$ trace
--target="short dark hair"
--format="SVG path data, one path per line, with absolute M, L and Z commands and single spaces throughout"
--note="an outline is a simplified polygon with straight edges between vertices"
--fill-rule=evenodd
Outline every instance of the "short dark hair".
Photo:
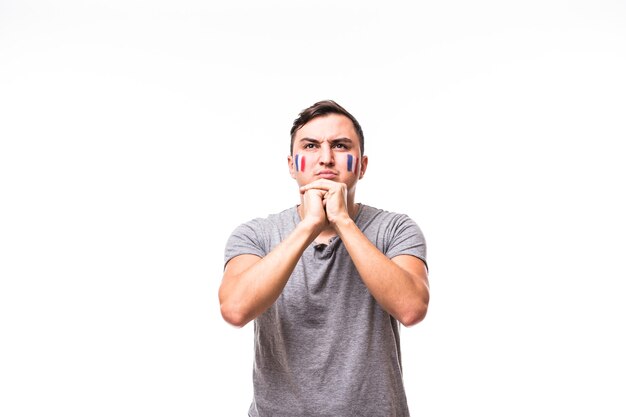
M 356 118 L 341 106 L 334 101 L 330 100 L 325 100 L 316 103 L 302 111 L 294 121 L 290 132 L 291 136 L 290 154 L 293 154 L 293 149 L 296 132 L 307 123 L 313 119 L 322 116 L 330 114 L 337 114 L 345 116 L 351 120 L 358 137 L 360 145 L 361 155 L 364 155 L 364 137 L 362 129 Z

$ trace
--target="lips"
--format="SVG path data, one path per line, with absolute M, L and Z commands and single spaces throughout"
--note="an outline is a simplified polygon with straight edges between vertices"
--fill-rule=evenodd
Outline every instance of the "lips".
M 324 170 L 317 173 L 317 176 L 322 177 L 320 178 L 331 179 L 337 177 L 338 174 L 336 172 L 328 170 Z

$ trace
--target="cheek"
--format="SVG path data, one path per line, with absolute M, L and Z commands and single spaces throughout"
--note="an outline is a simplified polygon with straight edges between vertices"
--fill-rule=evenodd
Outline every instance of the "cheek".
M 346 160 L 346 165 L 347 171 L 355 174 L 356 175 L 359 171 L 359 165 L 360 161 L 358 157 L 348 154 Z
M 306 167 L 306 160 L 305 156 L 296 153 L 295 158 L 295 166 L 296 172 L 304 172 Z

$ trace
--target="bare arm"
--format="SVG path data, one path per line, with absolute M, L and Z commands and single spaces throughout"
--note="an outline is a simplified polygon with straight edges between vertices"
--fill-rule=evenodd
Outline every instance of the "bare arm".
M 402 255 L 389 259 L 373 245 L 349 217 L 333 223 L 352 259 L 363 281 L 372 295 L 385 310 L 404 325 L 411 326 L 420 322 L 426 316 L 429 300 L 429 291 L 427 270 L 422 260 L 410 255 Z
M 313 189 L 325 190 L 324 201 L 328 220 L 343 242 L 365 285 L 381 307 L 404 325 L 410 326 L 420 322 L 426 316 L 429 300 L 429 290 L 427 269 L 423 261 L 411 255 L 402 255 L 389 259 L 373 244 L 367 238 L 356 225 L 348 213 L 347 192 L 345 184 L 323 180 L 319 180 L 301 188 L 301 193 Z
M 262 258 L 255 255 L 239 255 L 230 260 L 226 265 L 219 291 L 219 297 L 221 312 L 224 319 L 231 324 L 241 327 L 261 314 L 274 303 L 280 295 L 303 252 L 317 236 L 321 228 L 327 223 L 322 204 L 322 193 L 314 190 L 305 195 L 303 202 L 304 218 L 296 227 L 292 233 L 288 236 L 268 254 Z

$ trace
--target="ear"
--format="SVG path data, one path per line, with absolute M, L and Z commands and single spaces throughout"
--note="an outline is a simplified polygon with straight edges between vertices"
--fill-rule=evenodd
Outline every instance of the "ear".
M 295 165 L 293 156 L 289 154 L 288 159 L 288 166 L 291 177 L 295 179 L 296 177 Z
M 368 163 L 368 156 L 364 155 L 363 155 L 361 159 L 359 170 L 360 170 L 359 175 L 359 179 L 362 179 L 366 171 Z

